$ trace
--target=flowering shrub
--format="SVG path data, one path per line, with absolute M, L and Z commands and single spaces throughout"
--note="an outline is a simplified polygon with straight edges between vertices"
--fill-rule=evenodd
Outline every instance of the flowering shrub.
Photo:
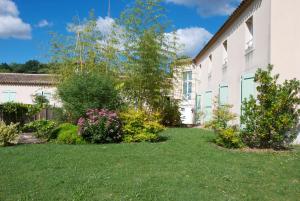
M 80 133 L 84 140 L 91 143 L 106 143 L 119 142 L 122 140 L 122 136 L 121 123 L 116 113 L 105 109 L 97 110 L 99 109 L 91 109 L 86 112 L 86 117 L 81 117 L 78 121 L 78 125 L 80 129 Z

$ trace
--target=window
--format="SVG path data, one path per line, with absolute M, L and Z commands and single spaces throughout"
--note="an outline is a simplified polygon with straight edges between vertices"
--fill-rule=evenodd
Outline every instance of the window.
M 192 88 L 192 71 L 185 71 L 187 72 L 183 72 L 183 98 L 189 100 L 191 100 Z
M 246 22 L 246 45 L 245 47 L 246 51 L 249 51 L 253 49 L 253 16 L 249 18 Z
M 2 93 L 4 102 L 15 102 L 16 100 L 16 92 L 14 91 L 9 90 L 7 91 L 3 91 Z
M 227 41 L 228 40 L 224 41 L 223 46 L 223 68 L 226 68 L 228 63 L 228 52 L 227 48 L 228 50 L 227 45 Z
M 226 105 L 227 103 L 228 105 L 228 86 L 226 85 L 220 85 L 219 88 L 219 104 L 222 106 Z
M 36 95 L 40 96 L 44 96 L 49 102 L 51 99 L 51 93 L 49 92 L 41 91 L 37 93 L 36 94 Z
M 213 60 L 212 55 L 209 56 L 209 60 L 208 63 L 209 61 L 208 68 L 208 77 L 211 78 L 212 74 L 212 64 Z

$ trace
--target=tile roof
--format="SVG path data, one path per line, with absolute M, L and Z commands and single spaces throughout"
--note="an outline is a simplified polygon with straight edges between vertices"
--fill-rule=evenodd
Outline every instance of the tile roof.
M 50 74 L 32 74 L 12 73 L 0 73 L 0 84 L 5 84 L 24 85 L 53 85 L 57 84 L 56 75 Z

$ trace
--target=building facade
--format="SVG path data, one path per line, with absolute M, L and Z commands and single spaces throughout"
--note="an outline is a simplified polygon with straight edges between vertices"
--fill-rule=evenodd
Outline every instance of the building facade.
M 7 73 L 0 73 L 0 104 L 8 102 L 14 102 L 28 104 L 33 104 L 34 96 L 37 95 L 42 95 L 46 97 L 49 101 L 50 105 L 60 107 L 62 103 L 55 98 L 56 90 L 56 83 L 54 75 L 38 74 L 29 74 Z
M 256 95 L 256 88 L 254 80 L 254 75 L 258 68 L 265 68 L 270 64 L 274 65 L 273 73 L 280 74 L 280 82 L 289 79 L 300 79 L 300 37 L 300 26 L 298 26 L 300 18 L 300 0 L 244 0 L 228 19 L 225 23 L 200 52 L 194 59 L 192 63 L 182 68 L 183 73 L 181 86 L 182 100 L 182 111 L 189 110 L 191 111 L 187 119 L 193 119 L 188 123 L 202 123 L 210 120 L 212 116 L 213 103 L 217 96 L 220 104 L 229 104 L 233 105 L 232 111 L 239 115 L 241 112 L 241 105 L 243 100 L 251 95 Z M 192 74 L 191 97 L 189 101 L 185 99 L 184 91 L 185 85 L 183 84 L 185 79 L 184 73 Z M 196 116 L 198 110 L 203 114 L 201 120 Z

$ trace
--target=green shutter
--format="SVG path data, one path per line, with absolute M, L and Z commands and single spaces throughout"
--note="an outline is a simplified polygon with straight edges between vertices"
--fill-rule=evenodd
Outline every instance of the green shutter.
M 199 115 L 201 111 L 201 95 L 196 95 L 196 111 L 195 109 L 196 113 L 195 123 L 196 121 L 196 123 L 200 123 L 200 120 Z
M 205 94 L 204 103 L 204 108 L 205 106 L 204 111 L 205 115 L 204 120 L 206 122 L 210 121 L 212 117 L 212 93 L 211 91 L 207 91 Z
M 254 77 L 254 75 L 253 74 L 249 74 L 242 77 L 242 81 L 241 85 L 242 84 L 241 88 L 242 88 L 241 94 L 241 98 L 242 100 L 240 101 L 244 101 L 245 99 L 249 99 L 251 95 L 255 96 L 256 92 Z
M 220 105 L 224 105 L 228 104 L 228 86 L 220 85 L 219 90 L 219 103 Z

